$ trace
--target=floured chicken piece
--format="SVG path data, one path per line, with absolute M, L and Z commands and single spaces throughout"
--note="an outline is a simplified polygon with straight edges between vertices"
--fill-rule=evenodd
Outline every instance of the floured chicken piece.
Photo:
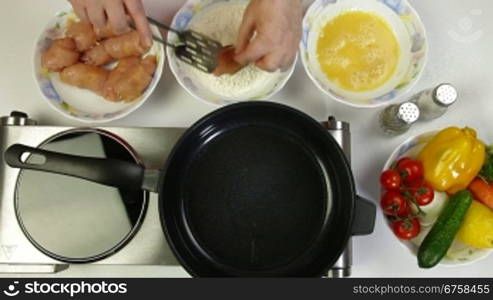
M 108 39 L 102 42 L 104 46 L 107 53 L 112 57 L 116 59 L 119 59 L 132 56 L 141 56 L 149 50 L 149 47 L 144 47 L 141 42 L 140 35 L 137 31 L 132 31 L 127 33 L 120 36 Z
M 120 60 L 116 68 L 110 71 L 110 74 L 104 86 L 104 96 L 107 100 L 115 102 L 126 101 L 131 101 L 136 99 L 141 96 L 152 80 L 152 76 L 156 68 L 156 60 L 155 56 L 149 56 L 144 59 L 141 59 L 137 57 L 129 57 Z
M 80 88 L 88 89 L 98 94 L 103 96 L 103 88 L 107 79 L 108 79 L 109 71 L 102 68 L 81 63 L 72 66 L 64 69 L 60 74 L 60 77 L 62 81 L 70 85 L 76 86 Z
M 66 38 L 64 39 L 54 40 L 51 45 L 42 55 L 42 66 L 50 71 L 57 72 L 62 70 L 63 68 L 71 66 L 77 63 L 80 55 L 76 50 L 76 45 L 73 39 Z
M 111 57 L 105 49 L 104 44 L 100 44 L 87 51 L 82 55 L 81 59 L 84 63 L 96 66 L 99 66 L 107 64 L 115 60 L 112 56 Z
M 67 37 L 74 39 L 77 47 L 78 51 L 82 52 L 88 50 L 97 44 L 98 39 L 91 24 L 89 22 L 81 21 L 76 23 L 72 22 L 68 24 L 68 28 L 66 34 Z
M 241 70 L 246 65 L 242 65 L 235 61 L 234 57 L 235 55 L 235 50 L 234 46 L 226 46 L 219 51 L 218 58 L 218 64 L 213 72 L 214 76 L 221 76 L 225 74 L 234 74 Z

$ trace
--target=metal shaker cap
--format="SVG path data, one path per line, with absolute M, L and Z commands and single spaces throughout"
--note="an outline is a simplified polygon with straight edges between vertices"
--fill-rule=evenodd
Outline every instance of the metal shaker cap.
M 419 118 L 420 114 L 420 111 L 417 105 L 413 103 L 409 102 L 405 102 L 401 104 L 400 104 L 398 108 L 397 114 L 397 118 L 404 122 L 408 124 L 412 124 L 416 122 Z
M 445 83 L 440 85 L 435 89 L 433 97 L 434 101 L 439 105 L 447 107 L 451 105 L 457 101 L 458 95 L 457 91 L 451 84 Z

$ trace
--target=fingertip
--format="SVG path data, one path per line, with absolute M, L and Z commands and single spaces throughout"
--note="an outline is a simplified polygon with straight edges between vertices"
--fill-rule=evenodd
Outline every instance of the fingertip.
M 255 62 L 256 66 L 265 71 L 270 72 L 275 72 L 280 69 L 280 64 L 281 62 L 279 57 L 278 54 L 277 54 L 272 53 Z
M 142 10 L 138 10 L 134 9 L 130 10 L 130 14 L 140 35 L 142 41 L 144 45 L 144 46 L 148 47 L 152 46 L 152 32 L 148 21 L 144 11 Z
M 150 48 L 152 46 L 153 42 L 153 40 L 148 36 L 144 36 L 143 42 L 144 40 L 144 45 L 146 48 Z
M 241 42 L 239 44 L 238 42 L 236 46 L 235 47 L 235 54 L 240 54 L 245 51 L 248 45 L 247 43 Z
M 130 31 L 129 23 L 127 20 L 127 16 L 124 5 L 117 1 L 108 0 L 110 1 L 104 1 L 103 6 L 108 19 L 108 23 L 106 25 L 101 31 L 107 34 L 113 34 L 120 35 L 126 33 Z
M 96 7 L 91 8 L 88 12 L 88 18 L 91 23 L 92 23 L 96 33 L 101 31 L 104 27 L 106 24 L 106 20 L 105 13 L 103 7 L 96 6 Z
M 235 60 L 239 63 L 244 65 L 261 60 L 268 54 L 270 50 L 269 46 L 261 40 L 256 38 L 249 43 L 242 52 L 235 56 Z
M 281 71 L 287 71 L 292 68 L 292 66 L 294 63 L 296 59 L 296 54 L 288 56 L 287 55 L 283 62 L 280 68 Z
M 152 44 L 152 33 L 146 18 L 141 16 L 137 17 L 134 17 L 135 25 L 136 26 L 141 38 L 145 46 L 150 47 Z
M 74 0 L 70 0 L 70 2 L 72 6 L 75 13 L 79 19 L 79 20 L 84 21 L 89 21 L 89 19 L 87 13 L 86 8 L 78 2 Z
M 153 39 L 151 30 L 150 29 L 149 24 L 141 21 L 142 22 L 138 24 L 137 29 L 139 33 L 144 46 L 149 47 L 151 47 L 153 43 Z
M 127 23 L 125 26 L 116 27 L 118 28 L 116 30 L 115 28 L 115 33 L 119 35 L 122 34 L 129 33 L 127 32 L 131 31 L 129 26 L 128 25 Z
M 259 68 L 267 72 L 273 73 L 274 72 L 278 69 L 273 67 L 272 67 L 262 60 L 255 63 L 255 65 Z
M 239 30 L 235 46 L 236 46 L 235 53 L 238 54 L 244 51 L 252 37 L 254 33 L 255 29 L 254 23 L 252 19 L 249 15 L 245 15 Z
M 249 64 L 248 63 L 248 61 L 245 56 L 244 52 L 240 52 L 240 53 L 235 54 L 234 58 L 233 56 L 234 61 L 235 61 L 240 64 L 243 65 Z

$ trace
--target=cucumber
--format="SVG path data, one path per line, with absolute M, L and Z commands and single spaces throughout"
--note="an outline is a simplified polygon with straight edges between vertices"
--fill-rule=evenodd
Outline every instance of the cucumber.
M 445 256 L 453 241 L 468 210 L 473 200 L 472 194 L 466 190 L 462 190 L 451 197 L 442 212 L 419 248 L 417 257 L 419 267 L 424 268 L 431 268 L 438 264 L 443 257 Z

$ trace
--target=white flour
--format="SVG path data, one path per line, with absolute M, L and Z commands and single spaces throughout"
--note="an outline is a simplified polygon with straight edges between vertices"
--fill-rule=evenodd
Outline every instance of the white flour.
M 272 73 L 267 72 L 260 69 L 253 64 L 251 64 L 233 75 L 226 74 L 219 77 L 202 72 L 190 66 L 190 74 L 194 80 L 205 88 L 230 100 L 239 100 L 242 98 L 247 99 L 257 95 L 273 84 L 279 76 L 280 71 Z M 218 41 L 224 46 L 235 44 L 242 21 L 244 12 L 249 2 L 241 1 L 231 1 L 212 5 L 203 11 L 194 18 L 190 25 L 190 29 L 197 31 Z

